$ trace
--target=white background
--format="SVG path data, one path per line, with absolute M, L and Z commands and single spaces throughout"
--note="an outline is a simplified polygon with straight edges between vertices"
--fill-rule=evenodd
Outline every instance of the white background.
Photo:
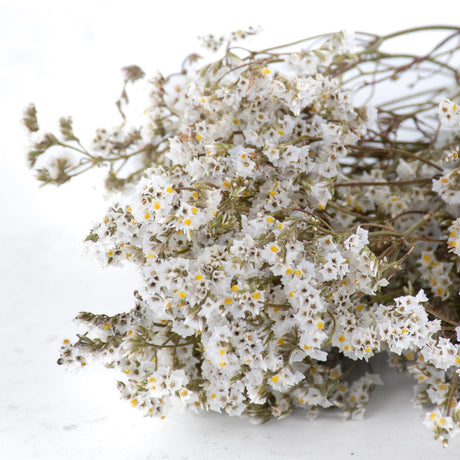
M 163 1 L 15 0 L 0 2 L 0 457 L 4 459 L 221 459 L 408 459 L 460 459 L 460 439 L 455 439 L 445 451 L 422 425 L 423 412 L 411 406 L 412 380 L 380 365 L 385 386 L 375 390 L 364 422 L 342 422 L 336 415 L 327 413 L 311 423 L 299 413 L 283 421 L 252 427 L 247 420 L 215 415 L 173 414 L 164 421 L 147 419 L 120 399 L 114 383 L 117 374 L 91 367 L 80 373 L 70 373 L 55 365 L 61 340 L 74 333 L 73 317 L 81 310 L 109 313 L 130 309 L 137 276 L 128 270 L 103 270 L 81 258 L 80 242 L 93 221 L 101 218 L 104 206 L 98 174 L 60 188 L 39 188 L 25 165 L 26 136 L 19 122 L 24 106 L 35 101 L 42 126 L 54 131 L 59 115 L 73 115 L 76 132 L 89 140 L 94 129 L 119 122 L 114 102 L 118 98 L 122 85 L 120 67 L 137 63 L 150 75 L 159 68 L 164 74 L 178 69 L 184 56 L 199 49 L 196 36 L 261 25 L 264 31 L 252 47 L 273 45 L 325 32 L 343 29 L 385 33 L 409 26 L 451 23 L 460 19 L 460 1 L 276 1 Z

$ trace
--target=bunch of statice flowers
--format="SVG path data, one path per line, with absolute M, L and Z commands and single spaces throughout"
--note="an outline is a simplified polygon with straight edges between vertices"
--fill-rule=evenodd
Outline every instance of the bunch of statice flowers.
M 460 147 L 459 27 L 426 27 L 380 36 L 369 34 L 332 34 L 255 52 L 235 43 L 255 30 L 234 32 L 229 40 L 209 36 L 202 41 L 215 51 L 224 46 L 220 59 L 204 65 L 196 54 L 188 57 L 178 73 L 165 77 L 159 74 L 148 80 L 150 90 L 144 126 L 133 128 L 126 117 L 127 87 L 146 76 L 138 66 L 124 68 L 124 87 L 117 104 L 123 119 L 119 127 L 98 131 L 90 148 L 84 147 L 73 131 L 71 118 L 61 118 L 59 135 L 40 131 L 34 106 L 27 108 L 24 119 L 33 139 L 28 161 L 43 183 L 61 184 L 95 166 L 107 167 L 107 188 L 121 190 L 100 223 L 93 226 L 86 239 L 87 252 L 104 265 L 136 265 L 141 279 L 132 310 L 111 316 L 86 312 L 77 316 L 84 329 L 76 341 L 64 340 L 59 363 L 82 367 L 95 358 L 118 371 L 121 396 L 147 415 L 163 416 L 176 399 L 193 409 L 249 416 L 262 422 L 287 416 L 297 407 L 314 417 L 320 408 L 337 407 L 346 418 L 361 418 L 372 389 L 382 382 L 368 362 L 376 353 L 387 352 L 391 364 L 412 375 L 416 382 L 415 403 L 428 409 L 425 423 L 443 442 L 460 431 L 460 296 Z M 422 55 L 383 50 L 390 41 L 426 30 L 442 33 L 442 38 Z

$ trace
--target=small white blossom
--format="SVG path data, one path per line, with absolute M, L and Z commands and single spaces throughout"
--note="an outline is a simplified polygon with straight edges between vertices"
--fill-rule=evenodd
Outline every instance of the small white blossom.
M 456 103 L 447 98 L 444 98 L 439 101 L 438 110 L 438 114 L 441 124 L 444 128 L 453 129 L 458 129 L 460 126 L 460 109 Z

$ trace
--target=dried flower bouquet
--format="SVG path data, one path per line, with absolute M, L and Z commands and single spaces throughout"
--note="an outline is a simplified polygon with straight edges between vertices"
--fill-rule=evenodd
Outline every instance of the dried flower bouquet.
M 132 127 L 125 115 L 128 85 L 146 79 L 143 71 L 135 65 L 124 69 L 124 87 L 117 105 L 123 120 L 115 129 L 100 129 L 87 149 L 73 133 L 71 118 L 62 118 L 57 136 L 39 129 L 34 105 L 27 108 L 23 119 L 31 135 L 29 164 L 41 182 L 60 185 L 96 166 L 107 167 L 106 188 L 122 190 L 99 224 L 93 226 L 86 239 L 87 251 L 104 265 L 134 264 L 139 269 L 140 283 L 132 310 L 112 316 L 83 312 L 77 318 L 85 326 L 75 342 L 65 339 L 58 363 L 85 366 L 93 357 L 118 370 L 121 395 L 149 415 L 163 416 L 173 399 L 193 408 L 250 416 L 262 422 L 288 415 L 298 407 L 312 417 L 322 408 L 337 407 L 345 417 L 361 418 L 373 386 L 382 383 L 367 363 L 378 352 L 388 353 L 390 363 L 416 378 L 415 403 L 428 407 L 425 423 L 443 442 L 460 431 L 460 296 L 460 102 L 460 27 L 432 26 L 410 29 L 383 36 L 366 33 L 326 35 L 254 52 L 236 43 L 255 30 L 237 31 L 229 38 L 203 37 L 204 44 L 222 56 L 204 66 L 197 55 L 188 56 L 179 72 L 165 77 L 159 74 L 149 80 L 150 93 L 143 126 Z M 400 37 L 416 38 L 425 32 L 437 39 L 422 55 L 385 50 Z

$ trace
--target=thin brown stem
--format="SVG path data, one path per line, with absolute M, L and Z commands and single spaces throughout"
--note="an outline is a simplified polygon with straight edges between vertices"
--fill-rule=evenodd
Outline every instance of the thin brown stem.
M 351 146 L 351 149 L 353 149 L 361 151 L 365 151 L 370 153 L 375 152 L 387 153 L 391 153 L 403 156 L 425 163 L 442 172 L 444 168 L 434 163 L 429 160 L 419 156 L 406 150 L 398 149 L 394 148 L 378 147 L 364 146 L 360 146 Z
M 404 180 L 397 181 L 375 182 L 337 182 L 333 185 L 336 187 L 349 187 L 372 186 L 401 186 L 417 184 L 431 183 L 434 178 L 420 178 L 422 179 Z
M 460 323 L 454 321 L 435 311 L 424 305 L 424 309 L 431 314 L 441 320 L 456 327 L 458 327 L 460 324 Z
M 449 416 L 451 411 L 452 403 L 455 391 L 457 384 L 458 378 L 458 374 L 459 373 L 455 372 L 453 380 L 451 386 L 447 403 L 447 408 L 446 415 Z
M 401 267 L 404 262 L 409 256 L 412 253 L 416 246 L 416 244 L 414 243 L 409 250 L 399 261 L 396 266 L 387 278 L 388 282 L 390 280 L 397 271 L 401 269 Z

